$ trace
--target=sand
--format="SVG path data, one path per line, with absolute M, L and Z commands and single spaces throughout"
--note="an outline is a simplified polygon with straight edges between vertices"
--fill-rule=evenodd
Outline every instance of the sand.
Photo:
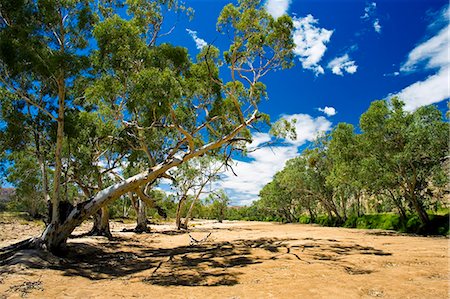
M 0 266 L 0 298 L 231 298 L 449 298 L 448 238 L 401 235 L 387 231 L 319 227 L 314 225 L 284 224 L 253 222 L 230 222 L 196 221 L 190 233 L 194 239 L 199 240 L 212 233 L 205 241 L 199 243 L 193 242 L 188 233 L 175 231 L 173 225 L 151 225 L 153 233 L 141 234 L 120 231 L 124 228 L 132 228 L 134 224 L 112 223 L 112 232 L 115 238 L 112 242 L 102 237 L 80 237 L 69 239 L 69 253 L 63 257 L 39 255 L 33 251 L 21 251 Z M 39 233 L 42 228 L 35 224 L 2 222 L 0 226 L 0 247 L 5 246 Z M 88 230 L 90 223 L 85 223 L 75 234 L 80 234 Z

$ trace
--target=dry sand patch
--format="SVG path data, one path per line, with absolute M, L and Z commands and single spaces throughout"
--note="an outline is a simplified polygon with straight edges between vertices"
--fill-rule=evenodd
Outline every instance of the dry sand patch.
M 448 239 L 440 237 L 423 237 L 400 235 L 392 232 L 321 227 L 308 225 L 252 222 L 226 222 L 222 224 L 209 221 L 196 222 L 189 234 L 198 241 L 211 233 L 205 242 L 194 244 L 187 233 L 174 230 L 174 225 L 154 225 L 150 234 L 124 233 L 122 229 L 134 226 L 116 222 L 111 223 L 114 240 L 110 241 L 102 237 L 78 237 L 70 240 L 68 254 L 63 257 L 50 257 L 30 251 L 20 252 L 0 267 L 0 298 L 177 298 L 448 298 Z M 33 229 L 22 230 L 22 235 L 18 235 L 20 223 L 12 226 L 1 224 L 0 246 L 5 246 L 35 233 Z M 90 223 L 85 223 L 75 234 L 81 234 L 89 229 Z M 13 226 L 15 235 L 7 234 Z

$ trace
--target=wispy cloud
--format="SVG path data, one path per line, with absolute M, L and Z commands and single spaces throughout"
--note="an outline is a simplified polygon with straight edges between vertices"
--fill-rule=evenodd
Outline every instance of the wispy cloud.
M 333 60 L 329 62 L 327 67 L 335 74 L 338 75 L 343 76 L 345 72 L 350 74 L 354 74 L 357 70 L 358 66 L 356 65 L 355 61 L 351 60 L 350 59 L 348 54 L 342 55 L 344 56 L 334 58 Z
M 311 70 L 317 75 L 324 73 L 324 69 L 319 63 L 327 49 L 327 45 L 333 33 L 333 30 L 317 27 L 318 21 L 310 14 L 303 18 L 293 18 L 294 30 L 293 36 L 295 45 L 294 53 L 298 56 L 303 68 Z
M 317 108 L 318 111 L 322 112 L 328 116 L 333 116 L 337 114 L 337 112 L 335 108 L 334 107 L 330 107 L 326 106 L 323 108 Z
M 196 45 L 197 49 L 201 50 L 203 47 L 207 46 L 207 42 L 206 41 L 202 39 L 197 36 L 197 31 L 189 30 L 191 29 L 186 29 L 186 30 L 188 33 L 193 39 Z
M 379 19 L 377 19 L 373 22 L 373 26 L 374 30 L 378 33 L 381 33 L 381 28 L 382 28 L 379 22 Z
M 367 3 L 364 9 L 364 15 L 363 15 L 359 18 L 364 19 L 368 19 L 372 17 L 375 13 L 377 4 L 374 2 L 370 2 L 372 3 Z
M 380 33 L 381 33 L 381 29 L 382 27 L 380 23 L 380 20 L 376 17 L 377 13 L 377 6 L 376 2 L 369 2 L 371 3 L 367 3 L 364 9 L 364 13 L 360 18 L 363 20 L 371 23 L 375 32 Z
M 226 171 L 222 176 L 222 180 L 215 183 L 214 188 L 218 189 L 220 188 L 224 189 L 232 200 L 233 204 L 247 205 L 258 199 L 259 192 L 265 185 L 271 181 L 275 173 L 284 168 L 286 161 L 299 155 L 298 147 L 309 141 L 313 141 L 320 133 L 331 129 L 331 122 L 324 117 L 320 117 L 314 118 L 307 114 L 295 114 L 291 115 L 284 115 L 283 118 L 289 121 L 296 119 L 295 125 L 297 133 L 297 140 L 286 140 L 286 146 L 277 146 L 263 147 L 253 151 L 248 154 L 248 159 L 244 160 L 235 159 L 233 169 L 237 176 L 235 176 L 231 170 Z M 254 149 L 259 145 L 263 144 L 271 139 L 270 135 L 266 133 L 256 133 L 253 137 L 253 143 L 248 147 Z
M 448 22 L 448 18 L 450 14 L 448 4 L 440 13 L 438 19 L 433 22 L 432 26 L 435 31 L 434 35 L 415 47 L 408 55 L 406 62 L 400 67 L 400 72 L 407 74 L 414 72 L 436 70 L 436 74 L 430 76 L 424 80 L 413 83 L 397 93 L 391 94 L 389 96 L 397 96 L 405 102 L 405 109 L 411 111 L 416 109 L 421 106 L 437 103 L 450 98 L 449 75 L 450 68 L 449 53 L 449 40 L 448 33 L 450 29 Z M 441 28 L 435 26 L 441 23 Z
M 276 19 L 281 16 L 287 13 L 288 10 L 291 3 L 291 0 L 267 0 L 265 4 L 265 7 L 268 13 L 270 14 Z

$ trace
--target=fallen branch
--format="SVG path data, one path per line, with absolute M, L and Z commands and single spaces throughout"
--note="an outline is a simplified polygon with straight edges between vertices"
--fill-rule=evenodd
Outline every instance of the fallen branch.
M 211 234 L 211 231 L 208 235 L 200 240 L 198 240 L 194 238 L 189 234 L 188 233 L 190 240 L 190 246 L 202 243 L 206 241 Z

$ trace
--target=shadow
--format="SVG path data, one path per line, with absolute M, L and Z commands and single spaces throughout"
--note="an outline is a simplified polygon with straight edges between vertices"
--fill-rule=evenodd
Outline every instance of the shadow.
M 22 264 L 32 269 L 51 269 L 61 271 L 66 276 L 81 276 L 92 280 L 115 279 L 124 277 L 129 278 L 133 276 L 141 278 L 143 282 L 163 286 L 205 286 L 234 285 L 240 283 L 238 278 L 242 273 L 239 269 L 264 262 L 265 258 L 257 258 L 252 255 L 252 248 L 260 248 L 272 253 L 277 251 L 281 241 L 277 239 L 240 240 L 232 242 L 205 243 L 193 246 L 180 246 L 168 248 L 159 248 L 152 242 L 135 241 L 131 238 L 122 237 L 112 241 L 103 238 L 101 243 L 93 244 L 77 242 L 69 242 L 59 257 L 40 250 L 21 250 L 7 261 L 8 265 Z
M 344 259 L 349 255 L 362 255 L 387 256 L 392 254 L 373 247 L 350 243 L 343 243 L 337 240 L 308 238 L 300 239 L 259 238 L 253 240 L 245 239 L 217 242 L 207 240 L 196 245 L 176 246 L 162 248 L 157 244 L 161 241 L 148 237 L 140 237 L 126 234 L 121 236 L 116 236 L 112 241 L 105 238 L 90 237 L 86 240 L 76 239 L 68 243 L 61 256 L 55 256 L 43 251 L 33 250 L 21 250 L 4 262 L 8 265 L 21 264 L 36 269 L 52 269 L 60 271 L 66 276 L 81 276 L 91 280 L 140 278 L 144 283 L 163 286 L 227 286 L 239 284 L 239 278 L 243 273 L 243 268 L 271 260 L 281 259 L 308 264 L 323 263 L 330 267 L 340 267 L 349 275 L 369 274 L 373 271 L 358 268 Z M 170 236 L 177 235 L 178 231 L 167 230 L 152 233 Z
M 332 252 L 339 254 L 358 254 L 371 255 L 384 256 L 388 256 L 392 255 L 391 253 L 387 252 L 368 246 L 362 246 L 358 244 L 346 245 L 335 244 L 331 245 L 330 246 Z

